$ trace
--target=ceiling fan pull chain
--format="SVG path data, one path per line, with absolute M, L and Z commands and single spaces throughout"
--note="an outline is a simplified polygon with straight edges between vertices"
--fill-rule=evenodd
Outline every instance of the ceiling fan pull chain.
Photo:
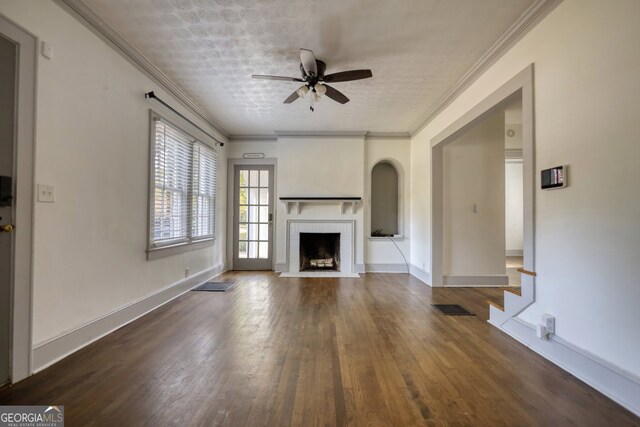
M 314 98 L 313 94 L 310 94 L 309 98 L 310 100 L 310 111 L 313 112 L 315 111 L 314 106 Z

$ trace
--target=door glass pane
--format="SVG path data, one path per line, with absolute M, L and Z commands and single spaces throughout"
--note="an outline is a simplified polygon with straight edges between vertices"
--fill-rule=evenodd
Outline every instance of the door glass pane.
M 257 258 L 258 252 L 258 242 L 249 242 L 249 253 L 248 258 Z
M 252 240 L 258 240 L 258 224 L 249 224 L 249 239 Z
M 258 204 L 258 188 L 250 188 L 249 191 L 250 191 L 249 196 L 249 204 Z
M 258 222 L 258 207 L 256 206 L 249 206 L 249 222 Z
M 261 188 L 259 193 L 260 203 L 262 205 L 268 205 L 269 201 L 269 189 L 267 188 Z
M 260 187 L 268 187 L 269 185 L 269 171 L 267 170 L 263 170 L 261 171 L 260 172 Z
M 260 224 L 259 227 L 259 240 L 263 241 L 267 241 L 268 239 L 268 224 Z
M 247 242 L 241 242 L 243 241 L 239 242 L 239 250 L 238 257 L 241 258 L 247 258 Z
M 263 259 L 267 259 L 268 257 L 269 243 L 267 242 L 259 242 L 259 258 Z
M 239 239 L 240 241 L 249 239 L 248 238 L 247 233 L 247 224 L 239 224 Z
M 249 180 L 248 171 L 246 170 L 242 170 L 241 169 L 239 178 L 240 184 L 239 182 L 240 187 L 247 187 L 248 185 Z
M 247 216 L 248 214 L 248 207 L 246 206 L 240 206 L 239 209 L 239 222 L 247 222 L 248 220 Z
M 260 206 L 259 209 L 259 220 L 261 223 L 265 223 L 268 222 L 268 206 Z
M 242 204 L 248 204 L 248 189 L 244 188 L 241 188 L 239 191 L 239 203 Z
M 251 170 L 250 173 L 250 178 L 249 182 L 251 187 L 258 187 L 259 185 L 258 177 L 259 171 L 257 170 Z

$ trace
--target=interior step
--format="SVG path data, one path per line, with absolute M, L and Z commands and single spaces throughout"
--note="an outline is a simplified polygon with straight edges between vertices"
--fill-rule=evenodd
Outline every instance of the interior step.
M 521 288 L 504 288 L 504 291 L 509 292 L 518 296 L 521 296 L 522 294 Z
M 504 306 L 494 301 L 488 300 L 487 302 L 492 306 L 496 308 L 501 311 L 504 311 Z

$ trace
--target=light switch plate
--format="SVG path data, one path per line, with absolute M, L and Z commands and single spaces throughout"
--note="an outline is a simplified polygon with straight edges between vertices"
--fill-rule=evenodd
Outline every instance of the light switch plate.
M 46 41 L 42 41 L 41 50 L 43 56 L 48 59 L 53 59 L 53 54 L 54 54 L 52 45 Z
M 38 202 L 51 203 L 55 203 L 55 189 L 54 185 L 42 184 L 38 184 Z

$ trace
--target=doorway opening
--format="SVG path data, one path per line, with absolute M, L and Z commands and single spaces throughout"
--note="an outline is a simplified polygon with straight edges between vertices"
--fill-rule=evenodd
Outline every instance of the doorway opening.
M 521 287 L 521 275 L 518 270 L 524 267 L 523 256 L 523 227 L 524 211 L 523 186 L 522 125 L 522 99 L 519 99 L 506 107 L 504 112 L 505 120 L 504 130 L 505 142 L 505 234 L 506 271 L 508 279 L 508 285 L 514 287 Z
M 506 198 L 505 191 L 506 159 L 509 154 L 505 144 L 506 112 L 509 107 L 520 103 L 522 145 L 520 152 L 522 168 L 522 267 L 527 270 L 534 271 L 534 186 L 533 89 L 533 64 L 531 64 L 432 139 L 432 247 L 431 272 L 432 286 L 503 286 L 509 283 L 505 258 L 507 254 L 506 229 Z M 533 287 L 533 276 L 527 279 L 527 302 Z M 488 251 L 492 256 L 484 263 L 477 263 L 477 255 L 486 256 Z M 486 247 L 486 227 L 491 229 L 490 243 L 491 251 Z M 473 142 L 483 139 L 489 141 L 487 147 L 480 147 Z M 470 146 L 479 151 L 474 159 L 470 152 Z
M 0 289 L 0 375 L 0 383 L 16 382 L 31 375 L 32 342 L 31 329 L 32 274 L 33 192 L 33 149 L 34 145 L 37 39 L 20 27 L 0 15 L 0 62 L 3 66 L 0 70 L 0 92 L 4 94 L 0 101 L 0 196 Z

